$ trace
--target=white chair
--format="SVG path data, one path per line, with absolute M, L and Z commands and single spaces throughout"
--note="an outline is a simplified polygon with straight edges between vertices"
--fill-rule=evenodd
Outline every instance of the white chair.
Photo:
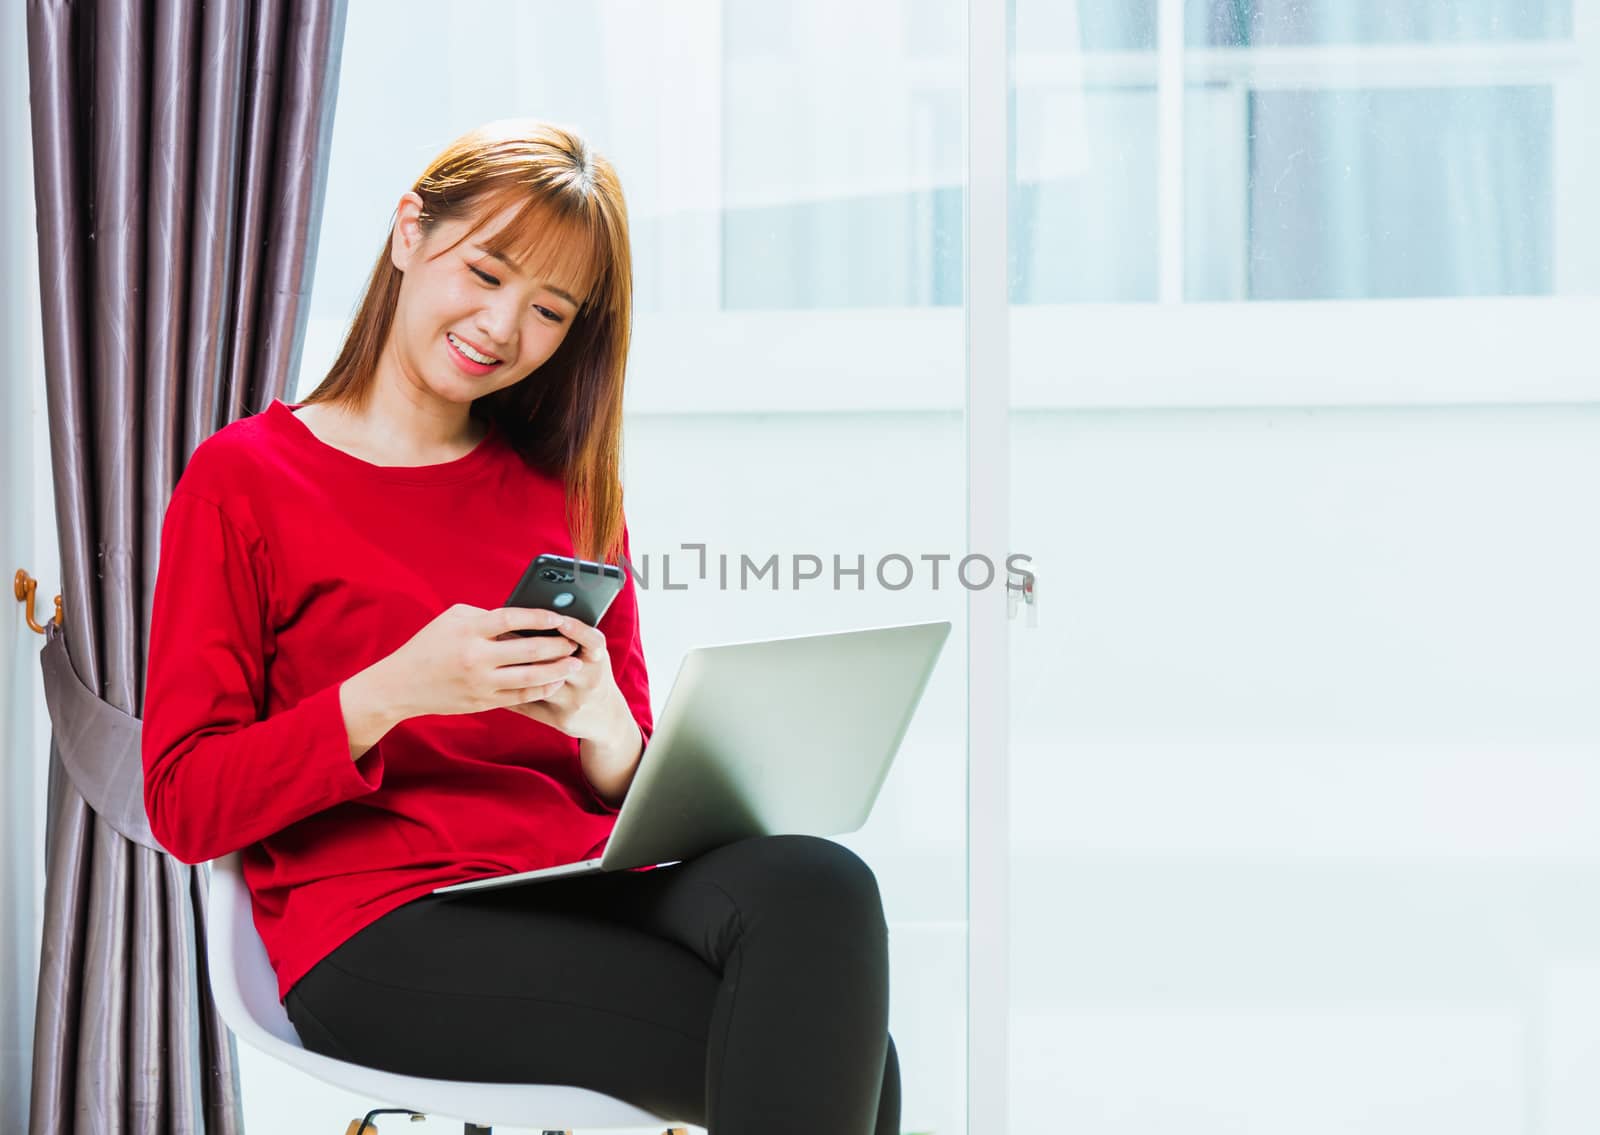
M 396 1074 L 331 1058 L 306 1050 L 278 998 L 276 977 L 254 925 L 249 894 L 236 852 L 211 861 L 207 943 L 209 978 L 220 1016 L 240 1040 L 327 1083 L 399 1105 L 393 1110 L 424 1115 L 473 1116 L 488 1120 L 484 1125 L 466 1121 L 465 1135 L 489 1135 L 493 1123 L 546 1130 L 597 1129 L 652 1127 L 670 1121 L 599 1092 L 574 1086 L 453 1081 Z M 347 1129 L 347 1135 L 366 1129 L 380 1108 Z

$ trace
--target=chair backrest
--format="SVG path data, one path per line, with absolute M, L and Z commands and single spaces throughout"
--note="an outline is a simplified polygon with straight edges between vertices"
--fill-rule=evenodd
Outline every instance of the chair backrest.
M 251 900 L 243 875 L 239 851 L 210 861 L 207 942 L 209 979 L 219 1014 L 240 1039 L 262 1048 L 268 1036 L 302 1049 L 302 1043 L 277 996 L 277 978 L 254 924 Z

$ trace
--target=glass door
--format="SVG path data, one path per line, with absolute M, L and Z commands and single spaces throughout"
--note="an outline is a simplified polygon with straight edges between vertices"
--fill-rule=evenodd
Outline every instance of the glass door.
M 1590 898 L 1600 881 L 1600 718 L 1596 712 L 1599 542 L 1585 523 L 1600 462 L 1593 322 L 1600 310 L 1600 5 L 1591 0 L 1340 0 L 1015 0 L 1010 12 L 1014 154 L 1009 170 L 1009 547 L 1034 554 L 1038 605 L 1008 625 L 1009 1130 L 1114 1135 L 1293 1131 L 1393 1135 L 1581 1131 L 1600 1121 L 1600 916 Z

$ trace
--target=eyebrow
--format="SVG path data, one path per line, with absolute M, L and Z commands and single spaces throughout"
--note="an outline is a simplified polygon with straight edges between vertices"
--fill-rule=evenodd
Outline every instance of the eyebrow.
M 520 268 L 506 257 L 502 252 L 491 250 L 480 244 L 474 244 L 474 247 L 500 261 L 513 271 L 520 272 Z M 583 306 L 581 302 L 564 290 L 551 284 L 545 283 L 545 288 L 579 309 Z

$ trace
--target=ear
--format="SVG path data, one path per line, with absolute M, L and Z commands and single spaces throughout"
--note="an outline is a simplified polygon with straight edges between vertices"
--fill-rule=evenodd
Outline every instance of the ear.
M 403 273 L 407 268 L 425 237 L 420 221 L 423 204 L 421 197 L 414 191 L 407 191 L 400 199 L 396 211 L 396 219 L 391 232 L 391 260 L 395 268 Z

